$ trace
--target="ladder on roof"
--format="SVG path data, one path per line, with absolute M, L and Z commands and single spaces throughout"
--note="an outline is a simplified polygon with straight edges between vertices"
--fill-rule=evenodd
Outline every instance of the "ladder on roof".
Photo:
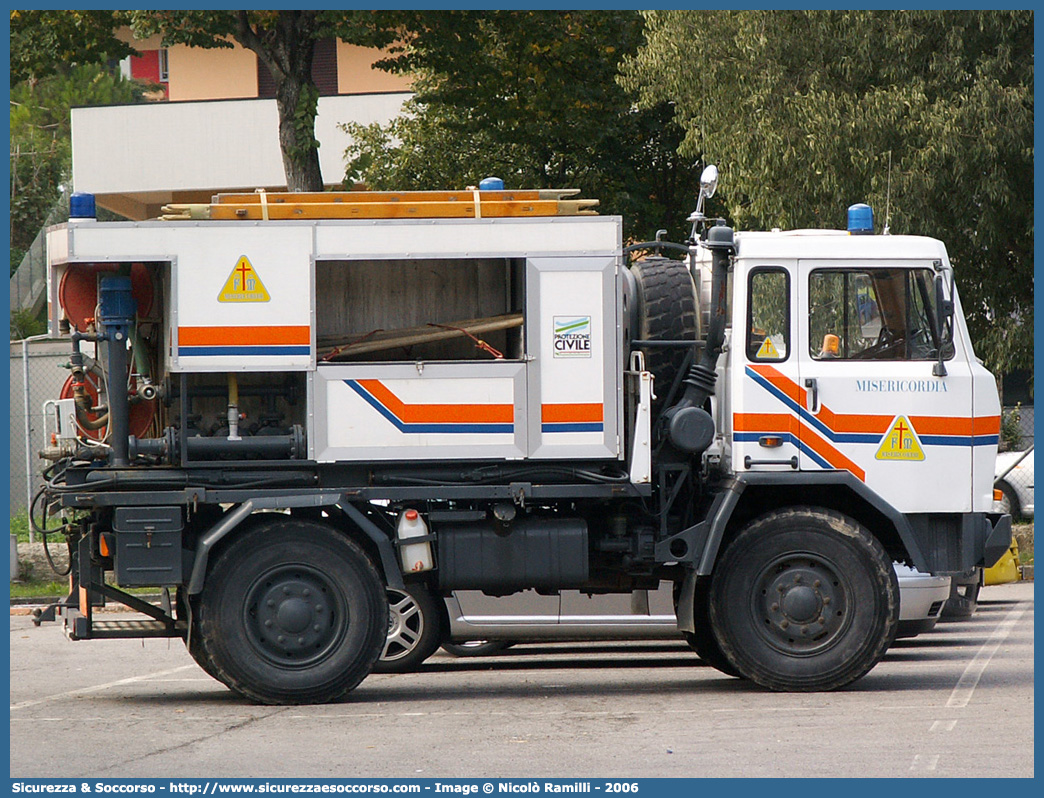
M 496 190 L 373 192 L 369 191 L 335 192 L 284 192 L 224 193 L 215 195 L 210 204 L 170 204 L 163 207 L 161 219 L 171 221 L 184 220 L 398 219 L 541 217 L 595 215 L 599 201 L 591 199 L 567 199 L 581 192 L 577 189 Z

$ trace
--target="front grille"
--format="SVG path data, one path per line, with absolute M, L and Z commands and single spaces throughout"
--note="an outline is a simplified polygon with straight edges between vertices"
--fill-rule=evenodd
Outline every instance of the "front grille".
M 938 616 L 941 611 L 945 601 L 937 601 L 932 603 L 929 609 L 928 614 L 928 618 L 934 618 Z

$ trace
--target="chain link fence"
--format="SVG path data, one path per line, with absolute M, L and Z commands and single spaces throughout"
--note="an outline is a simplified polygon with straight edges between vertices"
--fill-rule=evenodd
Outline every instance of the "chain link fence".
M 1004 493 L 999 508 L 1010 513 L 1016 521 L 1032 520 L 1034 503 L 1034 444 L 1033 429 L 1034 417 L 1033 408 L 1018 405 L 1004 409 L 1002 416 L 1001 441 L 1001 452 L 998 456 L 996 473 L 997 481 L 995 486 Z
M 45 300 L 47 266 L 46 249 L 46 227 L 68 220 L 69 211 L 69 199 L 64 193 L 61 198 L 48 215 L 17 269 L 10 277 L 10 312 L 25 311 L 34 314 L 39 311 Z
M 63 367 L 69 360 L 69 345 L 67 341 L 43 341 L 11 342 L 10 350 L 10 511 L 13 516 L 25 512 L 32 494 L 42 485 L 40 472 L 47 463 L 39 458 L 37 453 L 46 444 L 42 406 L 46 400 L 57 399 L 69 372 Z

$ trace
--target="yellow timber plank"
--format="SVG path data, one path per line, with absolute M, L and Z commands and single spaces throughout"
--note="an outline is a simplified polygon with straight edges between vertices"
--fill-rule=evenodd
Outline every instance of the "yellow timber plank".
M 340 192 L 268 192 L 265 196 L 268 204 L 295 203 L 370 203 L 399 202 L 474 202 L 474 192 L 465 190 L 452 191 L 410 191 L 392 192 L 370 191 Z M 580 189 L 537 189 L 481 191 L 481 200 L 519 201 L 554 200 L 575 196 L 580 193 Z M 220 193 L 213 196 L 213 204 L 261 204 L 261 193 Z
M 536 200 L 516 202 L 493 201 L 480 203 L 480 210 L 477 214 L 474 202 L 321 203 L 285 203 L 267 206 L 268 218 L 272 220 L 303 219 L 390 219 L 415 218 L 473 218 L 536 217 L 588 214 L 595 213 L 590 209 L 598 204 L 598 200 L 574 200 L 570 201 Z M 264 218 L 264 209 L 259 205 L 210 205 L 209 218 L 215 220 L 260 220 Z M 202 218 L 189 208 L 187 218 Z M 179 212 L 178 206 L 167 206 L 173 215 Z

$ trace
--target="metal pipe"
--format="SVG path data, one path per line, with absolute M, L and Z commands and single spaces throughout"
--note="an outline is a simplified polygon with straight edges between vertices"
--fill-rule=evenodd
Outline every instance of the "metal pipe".
M 303 459 L 306 451 L 304 430 L 296 424 L 289 435 L 261 435 L 231 440 L 225 437 L 186 436 L 170 427 L 163 438 L 135 439 L 129 443 L 129 454 L 135 457 L 144 455 L 162 458 L 173 463 L 175 453 L 183 448 L 189 460 L 255 456 L 265 459 Z
M 111 464 L 116 467 L 128 465 L 129 405 L 126 387 L 128 363 L 126 343 L 127 339 L 123 326 L 119 325 L 113 330 L 108 349 L 109 393 L 109 415 L 111 436 L 112 456 Z
M 235 373 L 228 373 L 228 402 L 227 413 L 228 433 L 227 440 L 232 441 L 238 441 L 242 439 L 239 434 L 238 383 Z
M 108 372 L 110 435 L 112 450 L 111 465 L 119 467 L 129 464 L 128 449 L 129 425 L 129 399 L 127 387 L 129 369 L 127 344 L 130 330 L 134 323 L 136 312 L 136 303 L 133 297 L 130 276 L 103 277 L 100 281 L 98 322 L 101 329 L 101 335 L 108 343 Z
M 709 230 L 705 246 L 712 251 L 712 303 L 708 330 L 700 361 L 693 365 L 685 381 L 686 387 L 680 404 L 701 408 L 708 397 L 714 394 L 716 379 L 716 364 L 722 348 L 727 320 L 727 276 L 731 256 L 735 251 L 733 229 L 723 225 L 716 225 Z

